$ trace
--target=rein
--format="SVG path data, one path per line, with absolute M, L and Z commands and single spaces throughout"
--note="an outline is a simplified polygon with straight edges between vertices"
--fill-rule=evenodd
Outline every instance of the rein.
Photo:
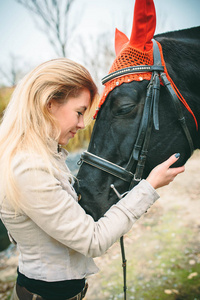
M 104 84 L 109 81 L 122 76 L 129 74 L 147 72 L 152 72 L 151 79 L 147 88 L 147 92 L 144 107 L 144 109 L 140 125 L 137 138 L 129 160 L 127 166 L 123 168 L 111 162 L 93 154 L 87 151 L 83 152 L 80 159 L 83 162 L 93 166 L 119 178 L 124 181 L 130 183 L 129 190 L 131 189 L 141 181 L 143 172 L 145 166 L 152 129 L 154 125 L 155 130 L 159 130 L 159 119 L 158 112 L 160 89 L 160 79 L 169 93 L 174 104 L 178 119 L 186 137 L 192 154 L 194 150 L 193 142 L 185 120 L 180 102 L 164 72 L 164 66 L 162 66 L 160 51 L 158 45 L 154 39 L 153 41 L 153 51 L 154 65 L 152 66 L 144 65 L 125 68 L 114 72 L 106 76 L 102 79 L 102 83 Z M 120 241 L 122 257 L 122 261 L 124 280 L 124 299 L 126 300 L 126 263 L 123 239 L 121 236 Z M 112 183 L 111 187 L 120 200 L 127 192 L 122 195 L 121 196 Z M 135 173 L 130 172 L 137 161 Z

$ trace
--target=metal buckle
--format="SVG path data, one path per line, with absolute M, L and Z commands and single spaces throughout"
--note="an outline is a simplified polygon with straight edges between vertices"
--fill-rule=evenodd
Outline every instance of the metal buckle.
M 141 178 L 136 178 L 136 175 L 134 173 L 134 181 L 140 182 L 141 180 Z

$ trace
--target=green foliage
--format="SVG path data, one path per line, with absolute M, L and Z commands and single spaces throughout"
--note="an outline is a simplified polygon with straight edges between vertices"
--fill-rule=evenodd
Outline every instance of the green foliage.
M 0 118 L 2 118 L 3 112 L 5 109 L 9 101 L 13 91 L 13 88 L 3 87 L 5 88 L 0 88 Z

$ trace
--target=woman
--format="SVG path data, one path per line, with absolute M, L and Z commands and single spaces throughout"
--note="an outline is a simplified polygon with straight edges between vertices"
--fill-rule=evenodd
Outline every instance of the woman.
M 69 139 L 73 138 L 77 131 L 84 128 L 84 119 L 91 109 L 97 90 L 92 78 L 86 69 L 77 63 L 64 58 L 49 61 L 40 65 L 26 76 L 17 87 L 5 112 L 0 128 L 0 206 L 1 218 L 13 240 L 17 243 L 19 254 L 19 262 L 17 282 L 11 299 L 41 299 L 61 299 L 83 299 L 86 289 L 85 278 L 99 270 L 94 263 L 92 257 L 99 256 L 105 252 L 115 241 L 129 230 L 137 219 L 157 200 L 158 196 L 155 189 L 171 182 L 177 174 L 184 171 L 184 167 L 176 168 L 168 168 L 178 159 L 178 155 L 174 155 L 165 162 L 154 169 L 146 180 L 144 180 L 106 213 L 98 222 L 94 222 L 91 216 L 87 215 L 77 202 L 77 195 L 73 188 L 74 180 L 66 164 L 67 152 L 61 147 L 67 144 Z

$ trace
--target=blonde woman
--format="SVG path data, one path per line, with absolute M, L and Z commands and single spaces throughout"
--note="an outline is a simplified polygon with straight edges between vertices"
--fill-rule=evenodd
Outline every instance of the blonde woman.
M 13 240 L 17 245 L 19 252 L 19 261 L 17 282 L 11 300 L 38 299 L 56 300 L 69 299 L 82 299 L 86 291 L 86 277 L 96 273 L 98 269 L 93 261 L 93 257 L 100 256 L 120 237 L 130 229 L 135 221 L 155 202 L 158 197 L 155 189 L 169 183 L 178 174 L 184 171 L 184 167 L 174 169 L 169 167 L 178 159 L 178 155 L 174 155 L 153 170 L 147 179 L 143 181 L 114 206 L 109 209 L 105 216 L 96 222 L 81 208 L 77 201 L 77 195 L 73 188 L 73 178 L 66 164 L 67 152 L 62 148 L 79 130 L 84 128 L 84 118 L 89 113 L 94 101 L 97 89 L 89 73 L 84 67 L 70 60 L 62 58 L 43 63 L 27 75 L 16 88 L 4 115 L 0 128 L 0 216 Z

